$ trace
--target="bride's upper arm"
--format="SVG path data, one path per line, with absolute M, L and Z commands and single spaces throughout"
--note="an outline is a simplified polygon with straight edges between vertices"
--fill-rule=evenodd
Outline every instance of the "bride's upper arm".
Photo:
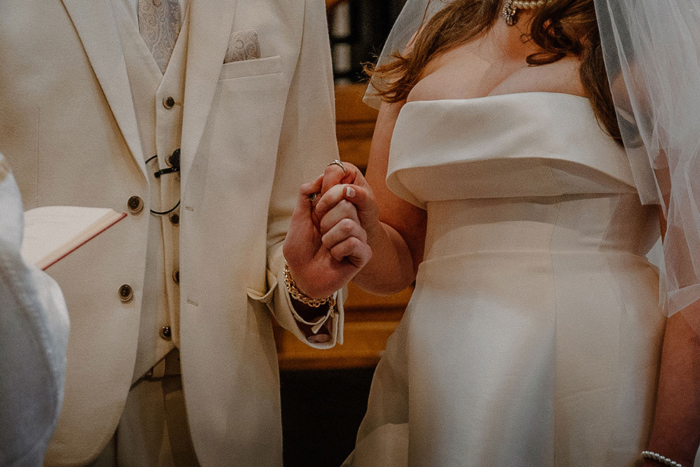
M 425 240 L 426 218 L 426 212 L 398 197 L 387 188 L 386 181 L 390 145 L 393 132 L 398 116 L 404 102 L 389 104 L 391 103 L 382 102 L 374 131 L 366 177 L 373 190 L 379 210 L 380 220 L 394 229 L 401 235 L 410 250 L 415 270 L 422 260 Z

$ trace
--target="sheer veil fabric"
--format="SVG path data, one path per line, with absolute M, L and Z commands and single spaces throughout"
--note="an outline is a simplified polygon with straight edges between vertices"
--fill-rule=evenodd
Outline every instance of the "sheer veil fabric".
M 625 145 L 641 200 L 645 204 L 660 204 L 667 219 L 667 231 L 664 243 L 665 270 L 662 274 L 662 285 L 667 297 L 666 303 L 669 316 L 700 299 L 700 130 L 700 0 L 595 0 L 606 65 Z M 386 63 L 394 52 L 403 50 L 421 25 L 448 4 L 450 0 L 408 0 L 397 20 L 377 63 Z M 364 99 L 369 106 L 378 108 L 381 101 L 371 81 Z M 689 319 L 696 332 L 700 332 L 700 319 Z
M 391 61 L 393 53 L 404 50 L 413 36 L 419 29 L 423 23 L 428 21 L 432 16 L 443 8 L 449 3 L 449 0 L 407 0 L 401 12 L 397 18 L 392 28 L 378 60 L 377 65 L 381 65 Z M 376 89 L 373 84 L 377 82 L 373 79 L 369 84 L 363 100 L 365 104 L 376 109 L 380 107 L 381 99 L 376 93 Z
M 626 148 L 642 202 L 661 204 L 667 220 L 667 231 L 664 241 L 665 270 L 664 278 L 669 316 L 700 299 L 700 140 L 697 129 L 700 118 L 700 3 L 696 0 L 596 0 L 596 8 L 608 75 Z M 698 333 L 697 319 L 689 319 Z

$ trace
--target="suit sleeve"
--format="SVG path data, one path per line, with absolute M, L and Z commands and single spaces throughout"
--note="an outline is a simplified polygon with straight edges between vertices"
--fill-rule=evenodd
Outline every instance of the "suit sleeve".
M 55 429 L 62 401 L 68 331 L 68 316 L 63 296 L 57 284 L 44 272 L 24 262 L 20 254 L 23 220 L 23 213 L 19 190 L 7 165 L 0 154 L 0 428 L 0 465 L 17 467 L 41 465 L 49 440 Z
M 268 305 L 278 323 L 308 345 L 317 348 L 328 348 L 342 342 L 344 315 L 343 305 L 346 290 L 338 291 L 337 306 L 332 315 L 325 318 L 330 320 L 331 339 L 328 343 L 320 344 L 309 343 L 297 323 L 291 299 L 286 291 L 283 278 L 284 261 L 282 246 L 301 185 L 318 177 L 329 163 L 339 157 L 335 131 L 334 87 L 329 39 L 324 0 L 305 0 L 301 46 L 297 64 L 291 83 L 283 121 L 277 164 L 268 220 Z

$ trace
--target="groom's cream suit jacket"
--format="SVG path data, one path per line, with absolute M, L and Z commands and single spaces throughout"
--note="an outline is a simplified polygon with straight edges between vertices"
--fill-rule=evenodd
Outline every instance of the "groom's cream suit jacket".
M 300 185 L 317 177 L 337 154 L 334 131 L 332 75 L 323 0 L 189 0 L 186 25 L 187 43 L 180 59 L 184 77 L 181 93 L 156 95 L 155 115 L 166 115 L 173 110 L 182 112 L 179 245 L 179 326 L 171 340 L 180 347 L 182 374 L 191 433 L 200 463 L 206 466 L 281 466 L 282 452 L 278 370 L 270 314 L 304 341 L 294 319 L 281 277 L 284 261 L 281 248 Z M 3 0 L 0 4 L 0 149 L 12 163 L 27 209 L 44 205 L 76 205 L 109 207 L 128 214 L 126 219 L 48 270 L 64 290 L 71 321 L 65 395 L 62 414 L 46 458 L 47 465 L 81 465 L 95 458 L 112 437 L 134 377 L 145 277 L 150 208 L 161 208 L 161 197 L 141 138 L 113 0 Z M 233 31 L 256 31 L 262 58 L 223 63 Z M 317 347 L 333 345 L 342 333 L 342 308 L 332 320 L 332 342 Z

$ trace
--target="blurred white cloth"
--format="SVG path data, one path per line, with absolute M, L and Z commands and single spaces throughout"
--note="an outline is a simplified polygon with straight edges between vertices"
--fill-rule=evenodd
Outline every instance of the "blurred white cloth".
M 47 445 L 56 425 L 63 395 L 69 322 L 64 298 L 57 284 L 46 273 L 24 262 L 20 255 L 23 226 L 23 210 L 19 191 L 5 159 L 0 154 L 0 466 L 38 466 L 42 464 Z

